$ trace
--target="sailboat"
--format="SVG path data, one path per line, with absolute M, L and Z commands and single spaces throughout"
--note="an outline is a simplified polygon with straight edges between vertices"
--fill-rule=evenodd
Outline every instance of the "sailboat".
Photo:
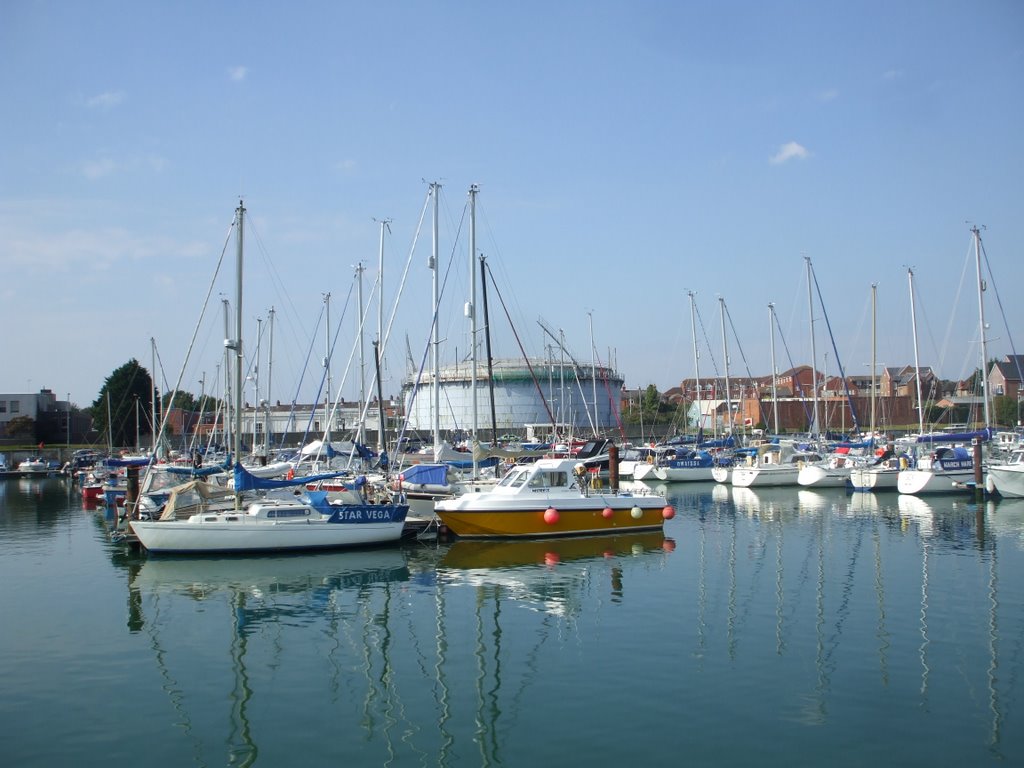
M 277 496 L 265 495 L 254 500 L 242 499 L 245 492 L 265 492 L 301 486 L 313 478 L 295 478 L 284 480 L 258 478 L 241 465 L 241 405 L 243 361 L 242 324 L 243 224 L 245 211 L 241 201 L 236 211 L 237 244 L 236 307 L 235 339 L 224 341 L 233 354 L 235 366 L 234 492 L 231 506 L 213 505 L 180 519 L 169 508 L 156 520 L 132 520 L 129 525 L 140 543 L 150 552 L 185 553 L 254 552 L 325 549 L 371 545 L 397 541 L 402 533 L 409 505 L 388 503 L 370 504 L 328 503 L 326 492 L 312 492 Z
M 923 428 L 923 419 L 920 425 L 921 430 L 917 440 L 918 444 L 931 445 L 933 449 L 927 456 L 919 457 L 915 467 L 898 473 L 897 487 L 901 494 L 956 493 L 976 489 L 975 457 L 972 451 L 961 445 L 950 445 L 948 443 L 986 440 L 991 437 L 987 372 L 986 330 L 983 298 L 984 284 L 982 278 L 980 251 L 980 231 L 974 226 L 973 233 L 977 266 L 979 315 L 981 343 L 981 370 L 983 378 L 984 412 L 985 427 L 977 432 L 950 434 L 945 433 L 925 435 Z M 919 408 L 921 400 L 919 366 L 917 380 Z M 916 322 L 915 324 L 915 366 L 917 366 Z M 935 447 L 940 442 L 948 444 Z

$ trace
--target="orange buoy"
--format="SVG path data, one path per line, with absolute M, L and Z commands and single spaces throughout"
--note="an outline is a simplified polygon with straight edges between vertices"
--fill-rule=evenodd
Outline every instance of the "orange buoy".
M 662 514 L 664 519 L 667 520 L 673 519 L 675 515 L 675 510 L 671 505 L 667 505 L 663 510 Z
M 557 510 L 553 507 L 549 507 L 544 513 L 543 518 L 545 523 L 552 525 L 558 522 L 559 518 L 559 514 Z
M 606 519 L 610 519 L 614 516 L 614 511 L 609 507 L 605 507 L 602 511 L 602 516 Z

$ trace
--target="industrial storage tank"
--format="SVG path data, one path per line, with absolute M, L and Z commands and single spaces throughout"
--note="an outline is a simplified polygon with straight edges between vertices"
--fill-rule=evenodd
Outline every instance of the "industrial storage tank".
M 494 410 L 498 433 L 521 432 L 527 424 L 551 424 L 571 425 L 576 431 L 606 430 L 619 424 L 624 379 L 610 367 L 564 364 L 547 360 L 498 360 L 492 363 Z M 439 374 L 439 426 L 442 431 L 469 431 L 472 426 L 472 371 L 471 362 L 441 367 Z M 419 378 L 410 375 L 403 383 L 402 393 L 409 429 L 431 431 L 434 424 L 433 372 L 427 371 Z M 490 387 L 487 364 L 477 362 L 477 424 L 480 431 L 491 429 Z

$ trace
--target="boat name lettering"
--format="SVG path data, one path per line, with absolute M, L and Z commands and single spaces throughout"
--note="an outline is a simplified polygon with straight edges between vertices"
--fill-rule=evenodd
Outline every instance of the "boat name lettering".
M 355 507 L 338 510 L 338 519 L 348 521 L 386 521 L 391 519 L 391 515 L 389 509 L 380 509 L 365 507 Z

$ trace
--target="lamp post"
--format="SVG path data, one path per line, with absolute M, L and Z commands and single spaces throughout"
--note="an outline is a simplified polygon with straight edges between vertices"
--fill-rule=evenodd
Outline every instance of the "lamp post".
M 67 395 L 66 420 L 66 447 L 70 448 L 71 415 L 71 410 L 70 391 Z

